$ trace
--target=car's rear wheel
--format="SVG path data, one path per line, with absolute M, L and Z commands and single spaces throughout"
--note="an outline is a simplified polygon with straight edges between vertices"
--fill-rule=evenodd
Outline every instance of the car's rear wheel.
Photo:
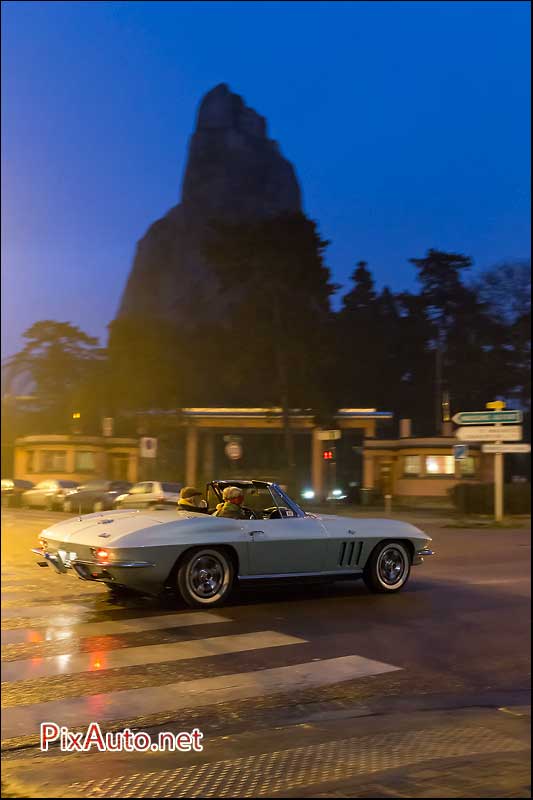
M 201 547 L 188 552 L 179 567 L 177 574 L 178 589 L 187 605 L 194 607 L 213 607 L 223 603 L 231 591 L 234 581 L 235 571 L 232 559 L 221 549 L 215 548 Z
M 406 584 L 410 573 L 411 559 L 406 545 L 400 542 L 383 542 L 376 546 L 370 556 L 364 569 L 363 576 L 364 582 L 370 591 L 378 593 L 393 593 L 398 591 Z

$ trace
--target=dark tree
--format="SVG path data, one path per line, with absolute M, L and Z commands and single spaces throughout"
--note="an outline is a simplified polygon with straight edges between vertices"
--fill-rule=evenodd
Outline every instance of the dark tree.
M 88 335 L 70 323 L 44 320 L 34 323 L 22 336 L 27 341 L 22 350 L 11 358 L 8 365 L 12 374 L 24 373 L 31 377 L 43 416 L 43 423 L 59 430 L 63 430 L 67 420 L 71 418 L 72 411 L 80 409 L 79 404 L 84 401 L 87 412 L 96 413 L 97 394 L 95 390 L 95 382 L 105 359 L 105 353 L 98 345 L 98 339 Z
M 472 286 L 486 305 L 488 315 L 495 329 L 499 331 L 499 346 L 502 353 L 501 363 L 506 379 L 506 396 L 516 400 L 526 410 L 530 409 L 531 397 L 531 267 L 529 259 L 499 264 L 483 272 Z
M 320 237 L 315 223 L 301 214 L 290 214 L 239 225 L 213 224 L 211 242 L 206 246 L 206 256 L 216 269 L 226 301 L 231 300 L 231 319 L 221 340 L 224 354 L 220 361 L 221 366 L 219 379 L 242 389 L 247 401 L 281 405 L 283 412 L 287 459 L 290 470 L 294 465 L 293 444 L 289 421 L 289 408 L 296 407 L 324 408 L 328 403 L 327 379 L 333 367 L 332 343 L 329 337 L 331 326 L 330 294 L 336 289 L 330 282 L 330 275 L 323 258 L 328 243 Z

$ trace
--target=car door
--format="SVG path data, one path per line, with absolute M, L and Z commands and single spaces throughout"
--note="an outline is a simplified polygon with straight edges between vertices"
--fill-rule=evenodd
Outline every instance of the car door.
M 29 497 L 29 505 L 34 506 L 32 507 L 46 506 L 50 497 L 56 486 L 56 482 L 52 480 L 47 480 L 37 484 L 37 485 Z
M 327 535 L 324 527 L 319 520 L 311 517 L 290 516 L 276 519 L 256 520 L 246 520 L 241 523 L 248 535 L 249 575 L 278 575 L 322 572 L 324 568 L 327 548 Z

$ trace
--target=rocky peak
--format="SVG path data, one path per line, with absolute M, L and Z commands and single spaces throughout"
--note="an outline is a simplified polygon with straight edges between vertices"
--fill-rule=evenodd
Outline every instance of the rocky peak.
M 221 83 L 207 93 L 201 103 L 198 112 L 196 129 L 225 129 L 230 128 L 255 137 L 266 138 L 266 119 L 247 106 L 241 97 L 231 92 L 226 83 Z
M 183 183 L 182 202 L 185 209 L 202 218 L 219 216 L 237 221 L 246 218 L 259 218 L 263 216 L 290 211 L 299 211 L 301 207 L 300 189 L 292 166 L 280 153 L 276 142 L 267 138 L 266 119 L 247 106 L 239 95 L 233 93 L 223 82 L 206 94 L 199 107 L 196 127 L 190 142 L 189 155 Z
M 196 126 L 191 138 L 183 182 L 181 203 L 152 225 L 138 245 L 132 269 L 121 301 L 119 316 L 133 315 L 175 319 L 178 324 L 190 322 L 190 317 L 201 316 L 200 306 L 212 307 L 218 290 L 213 268 L 206 262 L 203 246 L 212 220 L 245 221 L 301 211 L 300 189 L 292 164 L 282 156 L 276 142 L 268 138 L 266 119 L 246 105 L 243 99 L 222 82 L 209 91 L 202 100 L 197 113 Z M 191 295 L 195 297 L 194 308 L 183 299 Z

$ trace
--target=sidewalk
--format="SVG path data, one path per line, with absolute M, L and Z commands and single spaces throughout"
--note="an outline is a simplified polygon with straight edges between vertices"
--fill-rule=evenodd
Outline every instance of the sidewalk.
M 475 708 L 364 716 L 353 706 L 353 716 L 328 714 L 326 719 L 309 718 L 309 722 L 204 739 L 204 753 L 106 753 L 68 754 L 32 751 L 14 753 L 4 759 L 5 797 L 215 797 L 476 797 L 530 797 L 530 707 Z
M 329 514 L 359 518 L 394 519 L 403 521 L 418 525 L 431 524 L 440 527 L 475 528 L 495 528 L 499 527 L 512 528 L 525 527 L 531 525 L 531 515 L 521 515 L 507 516 L 501 524 L 495 523 L 492 517 L 480 515 L 461 516 L 455 510 L 446 508 L 438 509 L 403 509 L 392 507 L 391 511 L 387 512 L 381 507 L 362 506 L 337 504 L 333 504 L 304 508 L 311 513 L 322 514 Z

